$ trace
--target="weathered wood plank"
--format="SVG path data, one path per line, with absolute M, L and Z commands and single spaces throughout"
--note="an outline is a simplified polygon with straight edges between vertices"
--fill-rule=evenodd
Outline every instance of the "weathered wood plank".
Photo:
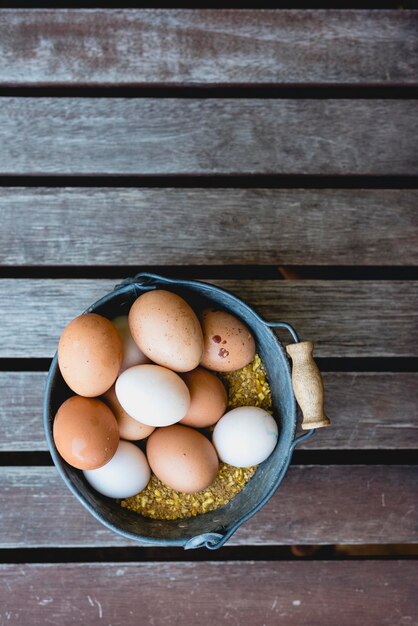
M 302 337 L 316 342 L 316 357 L 366 357 L 375 356 L 398 357 L 418 356 L 418 290 L 416 281 L 345 281 L 217 280 L 212 282 L 233 292 L 254 306 L 267 319 L 273 321 L 284 320 L 294 325 Z M 113 289 L 117 280 L 99 280 L 1 279 L 0 284 L 0 358 L 48 357 L 54 354 L 62 328 L 91 304 Z
M 5 624 L 43 626 L 47 623 L 86 624 L 93 626 L 107 624 L 137 625 L 139 617 L 143 624 L 198 624 L 202 626 L 240 624 L 251 626 L 275 626 L 283 621 L 290 626 L 351 626 L 360 617 L 365 626 L 415 624 L 417 615 L 416 580 L 418 570 L 417 561 L 364 561 L 282 562 L 249 561 L 235 562 L 156 562 L 0 565 L 1 618 Z
M 417 49 L 418 17 L 414 11 L 360 11 L 340 10 L 316 11 L 176 10 L 9 10 L 0 14 L 0 57 L 8 61 L 0 67 L 0 84 L 9 86 L 32 85 L 140 85 L 303 84 L 416 84 L 418 75 Z
M 333 428 L 323 430 L 300 448 L 312 449 L 418 449 L 418 425 L 416 421 L 418 401 L 418 373 L 323 373 L 326 395 L 325 400 L 326 412 L 332 419 Z
M 301 447 L 312 450 L 373 449 L 418 449 L 418 427 L 416 423 L 416 408 L 418 404 L 418 373 L 336 373 L 324 372 L 324 378 L 326 393 L 326 411 L 332 419 L 332 428 L 323 430 Z M 42 372 L 0 372 L 0 430 L 2 434 L 0 442 L 0 451 L 40 451 L 47 450 L 47 445 L 43 435 L 42 406 L 46 374 Z
M 2 227 L 0 231 L 0 264 L 7 265 L 123 265 L 144 263 L 185 265 L 200 264 L 266 264 L 411 265 L 418 264 L 418 221 L 416 217 L 418 190 L 329 189 L 325 190 L 285 189 L 257 189 L 43 188 L 2 188 L 0 200 Z M 126 241 L 135 241 L 135 245 L 126 245 Z
M 2 434 L 0 446 L 0 451 L 40 451 L 48 449 L 43 430 L 43 398 L 46 379 L 46 372 L 0 372 L 0 396 L 2 400 L 0 407 L 0 430 Z
M 418 468 L 414 466 L 335 466 L 291 466 L 280 488 L 272 499 L 259 513 L 240 528 L 227 545 L 357 544 L 418 543 L 418 530 L 416 522 Z M 82 506 L 67 489 L 53 467 L 0 467 L 0 493 L 2 502 L 0 548 L 23 548 L 47 546 L 63 547 L 112 546 L 135 545 L 129 541 L 100 525 Z
M 67 174 L 78 175 L 271 174 L 350 175 L 415 175 L 418 168 L 418 152 L 415 139 L 418 129 L 418 106 L 415 100 L 333 100 L 187 99 L 3 98 L 0 109 L 0 175 L 14 174 L 27 175 Z

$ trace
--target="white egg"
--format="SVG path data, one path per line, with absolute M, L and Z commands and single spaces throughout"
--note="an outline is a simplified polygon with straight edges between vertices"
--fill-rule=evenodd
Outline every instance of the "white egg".
M 169 426 L 181 420 L 186 414 L 190 405 L 190 394 L 186 384 L 176 373 L 164 367 L 152 364 L 133 366 L 125 371 L 116 379 L 115 390 L 119 402 L 127 413 L 132 417 L 143 424 L 156 427 Z
M 89 483 L 95 490 L 104 495 L 113 498 L 124 498 L 132 496 L 143 490 L 147 485 L 150 479 L 151 474 L 149 465 L 145 455 L 138 447 L 131 443 L 126 441 L 120 440 L 117 450 L 111 460 L 103 466 L 97 469 L 83 471 L 84 476 Z
M 278 438 L 278 427 L 273 417 L 263 409 L 251 406 L 245 406 L 236 408 L 228 412 L 217 422 L 213 434 L 213 443 L 221 461 L 236 467 L 249 467 L 260 463 L 269 457 L 276 445 Z
M 123 346 L 123 360 L 120 369 L 120 373 L 135 365 L 149 363 L 149 360 L 140 349 L 132 337 L 129 327 L 128 316 L 118 316 L 112 320 L 113 325 L 115 326 L 122 340 Z

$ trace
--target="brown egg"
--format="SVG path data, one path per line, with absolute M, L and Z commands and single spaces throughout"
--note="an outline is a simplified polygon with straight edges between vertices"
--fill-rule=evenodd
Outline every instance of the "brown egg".
M 119 426 L 119 434 L 122 439 L 135 441 L 143 439 L 149 436 L 155 429 L 154 427 L 143 424 L 130 416 L 123 408 L 117 399 L 114 385 L 104 394 L 103 398 L 104 402 L 109 406 L 116 418 Z
M 191 403 L 187 413 L 180 423 L 198 428 L 202 428 L 210 426 L 214 424 L 224 415 L 227 404 L 227 394 L 224 386 L 220 379 L 213 374 L 201 368 L 198 368 L 181 376 L 185 381 L 190 393 Z
M 132 336 L 144 354 L 154 362 L 177 372 L 186 372 L 196 368 L 200 361 L 203 349 L 203 341 L 202 330 L 198 319 L 194 312 L 185 300 L 176 294 L 163 290 L 153 290 L 140 295 L 132 306 L 129 313 L 129 324 Z
M 106 464 L 113 456 L 117 449 L 119 441 L 119 433 L 117 421 L 109 407 L 99 400 L 74 395 L 63 403 L 56 414 L 53 426 L 53 438 L 59 453 L 69 464 L 79 469 L 86 470 L 96 469 Z
M 59 341 L 58 352 L 58 364 L 63 377 L 68 386 L 77 394 L 88 397 L 93 397 L 101 395 L 109 389 L 115 381 L 121 366 L 123 355 L 123 348 L 122 341 L 116 329 L 108 319 L 100 315 L 91 313 L 81 315 L 70 322 L 64 330 Z
M 175 425 L 156 429 L 148 439 L 146 448 L 148 461 L 153 472 L 161 481 L 173 489 L 185 493 L 194 493 L 207 488 L 215 479 L 218 469 L 218 459 L 215 449 L 209 440 L 196 430 L 175 424 Z
M 224 311 L 208 309 L 202 313 L 202 325 L 204 337 L 204 349 L 201 361 L 201 365 L 209 369 L 217 371 L 233 371 L 241 368 L 249 364 L 254 357 L 256 348 L 254 338 L 245 324 L 238 318 Z

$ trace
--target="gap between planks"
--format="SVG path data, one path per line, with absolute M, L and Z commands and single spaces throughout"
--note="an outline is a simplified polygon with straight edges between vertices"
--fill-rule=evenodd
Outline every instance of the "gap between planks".
M 276 562 L 303 561 L 354 561 L 360 559 L 392 561 L 397 560 L 418 560 L 418 544 L 363 544 L 359 545 L 345 544 L 301 545 L 283 546 L 279 545 L 257 546 L 231 546 L 227 544 L 215 551 L 200 549 L 186 551 L 179 547 L 155 547 L 138 546 L 86 548 L 59 548 L 55 547 L 0 549 L 0 564 L 56 564 L 138 562 L 209 562 L 272 561 Z
M 295 174 L 218 174 L 152 175 L 136 174 L 129 175 L 113 174 L 102 175 L 98 174 L 90 175 L 59 174 L 43 175 L 10 174 L 4 175 L 0 174 L 0 187 L 25 187 L 32 188 L 36 187 L 55 188 L 63 187 L 70 188 L 144 188 L 225 189 L 254 189 L 258 188 L 273 189 L 296 189 L 300 188 L 313 189 L 418 189 L 418 175 L 414 174 L 398 175 L 375 175 L 367 174 L 321 175 Z
M 170 265 L 154 266 L 141 265 L 141 271 L 152 273 L 171 278 L 208 280 L 227 279 L 234 280 L 238 279 L 259 280 L 275 279 L 280 280 L 308 280 L 361 281 L 366 280 L 371 281 L 418 280 L 418 266 L 311 266 L 289 265 L 285 266 L 265 265 L 222 265 L 174 266 Z M 133 276 L 138 270 L 138 266 L 104 265 L 99 266 L 95 265 L 76 266 L 62 265 L 52 265 L 11 266 L 0 266 L 0 279 L 109 279 L 120 280 L 120 276 Z
M 248 87 L 232 84 L 221 87 L 209 87 L 202 85 L 190 87 L 177 86 L 159 87 L 145 87 L 125 86 L 93 87 L 68 86 L 52 87 L 26 86 L 4 87 L 0 86 L 0 97 L 41 98 L 134 98 L 138 99 L 145 98 L 210 99 L 308 99 L 349 99 L 353 100 L 368 99 L 390 99 L 394 100 L 413 99 L 418 98 L 418 86 L 414 85 L 380 86 L 358 85 L 345 85 L 331 86 L 327 84 L 317 84 L 313 87 L 297 87 L 285 84 L 266 86 L 255 85 Z

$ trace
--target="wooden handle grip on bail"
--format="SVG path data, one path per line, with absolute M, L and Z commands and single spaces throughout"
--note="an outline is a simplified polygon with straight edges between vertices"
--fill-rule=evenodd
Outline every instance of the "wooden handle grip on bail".
M 308 341 L 287 345 L 286 350 L 292 360 L 293 365 L 292 372 L 292 383 L 296 399 L 302 412 L 303 420 L 301 425 L 302 429 L 307 430 L 329 426 L 330 422 L 324 411 L 324 388 L 321 374 L 313 358 L 313 343 Z

